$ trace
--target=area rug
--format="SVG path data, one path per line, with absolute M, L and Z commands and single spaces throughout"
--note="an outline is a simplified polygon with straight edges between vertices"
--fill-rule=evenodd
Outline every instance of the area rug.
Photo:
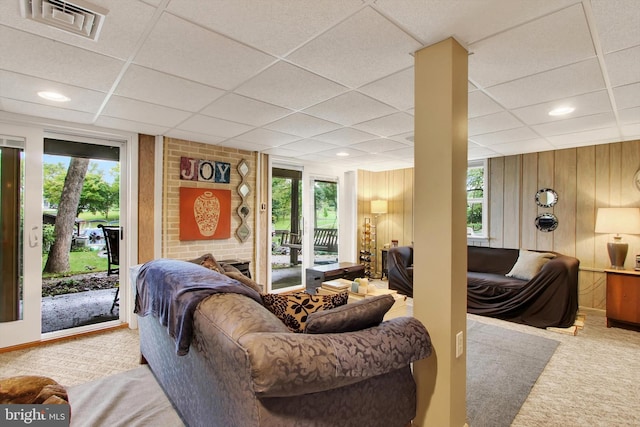
M 183 423 L 147 365 L 90 382 L 68 388 L 69 401 L 71 408 L 71 427 L 159 427 L 183 427 Z
M 467 319 L 467 414 L 468 424 L 473 427 L 506 427 L 510 426 L 539 376 L 559 345 L 558 341 L 482 323 Z

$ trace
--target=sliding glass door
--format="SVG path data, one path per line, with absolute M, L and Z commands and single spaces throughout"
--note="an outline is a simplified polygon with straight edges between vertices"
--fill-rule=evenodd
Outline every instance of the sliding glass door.
M 314 204 L 313 217 L 313 245 L 314 265 L 320 265 L 338 262 L 338 182 L 324 179 L 313 179 L 312 183 Z

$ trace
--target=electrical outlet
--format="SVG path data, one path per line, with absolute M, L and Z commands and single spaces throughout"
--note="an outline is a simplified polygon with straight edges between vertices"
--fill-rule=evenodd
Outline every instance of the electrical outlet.
M 464 348 L 464 345 L 463 332 L 461 331 L 456 334 L 456 358 L 458 358 L 462 356 Z

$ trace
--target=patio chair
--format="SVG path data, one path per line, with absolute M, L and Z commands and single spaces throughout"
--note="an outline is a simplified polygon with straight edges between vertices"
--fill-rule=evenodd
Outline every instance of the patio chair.
M 108 266 L 107 275 L 115 274 L 119 274 L 119 254 L 120 232 L 120 227 L 116 226 L 105 226 L 101 224 L 97 226 L 103 230 L 105 241 L 105 245 L 107 252 Z M 117 287 L 113 303 L 110 311 L 112 312 L 115 306 L 119 304 L 119 287 Z

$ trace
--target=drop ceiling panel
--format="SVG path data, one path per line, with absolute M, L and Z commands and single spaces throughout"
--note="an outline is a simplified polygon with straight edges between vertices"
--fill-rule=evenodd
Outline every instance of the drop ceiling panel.
M 351 91 L 304 110 L 307 114 L 347 126 L 384 116 L 395 112 L 395 109 L 374 99 L 355 91 Z
M 601 45 L 604 53 L 609 53 L 615 51 L 624 49 L 638 44 L 640 40 L 640 8 L 637 0 L 591 0 L 591 4 Z M 622 14 L 621 11 L 627 11 Z
M 255 129 L 253 130 L 238 136 L 234 139 L 238 140 L 260 144 L 272 147 L 279 146 L 285 144 L 290 143 L 299 139 L 299 137 L 270 130 L 264 129 Z
M 378 136 L 352 128 L 342 128 L 337 130 L 315 136 L 314 139 L 321 141 L 326 142 L 341 146 L 345 146 L 356 143 L 377 138 Z
M 80 111 L 95 114 L 100 107 L 105 97 L 105 93 L 100 92 L 38 78 L 0 70 L 0 97 L 6 98 L 38 104 L 43 104 L 54 108 L 59 107 L 64 109 Z M 47 101 L 36 94 L 41 91 L 53 91 L 65 94 L 71 100 L 62 104 L 52 101 Z M 29 87 L 30 91 L 24 92 L 24 87 Z
M 500 105 L 484 93 L 480 91 L 475 91 L 468 94 L 468 117 L 470 118 L 482 116 L 499 112 L 505 110 Z
M 628 84 L 636 82 L 640 79 L 640 45 L 613 53 L 605 55 L 605 61 L 609 74 L 611 85 L 614 87 Z
M 130 57 L 139 39 L 150 22 L 155 9 L 151 6 L 136 0 L 91 0 L 92 3 L 109 10 L 107 17 L 102 28 L 97 42 L 63 31 L 29 19 L 23 19 L 20 14 L 17 0 L 8 0 L 0 2 L 0 23 L 62 43 L 79 47 L 89 51 L 93 51 L 124 60 Z
M 397 141 L 389 139 L 383 138 L 378 138 L 380 139 L 371 140 L 353 144 L 349 147 L 376 154 L 387 152 L 392 150 L 405 149 L 408 147 L 407 145 Z M 409 148 L 413 149 L 412 147 Z
M 348 162 L 352 161 L 352 159 L 368 155 L 365 152 L 347 147 L 337 147 L 315 153 L 314 155 L 324 157 L 330 160 L 335 162 L 344 161 Z M 341 158 L 337 155 L 340 153 L 345 153 L 349 155 Z
M 610 99 L 607 91 L 602 90 L 600 91 L 569 98 L 563 98 L 562 100 L 544 103 L 518 109 L 512 110 L 513 113 L 524 122 L 529 125 L 564 120 L 581 116 L 593 115 L 600 113 L 612 113 Z M 551 116 L 547 113 L 553 109 L 567 106 L 577 108 L 574 112 L 566 116 Z
M 19 31 L 0 25 L 0 55 L 0 69 L 11 71 L 45 79 L 104 92 L 108 91 L 115 81 L 124 62 L 86 50 L 80 49 L 48 39 Z
M 359 88 L 358 91 L 370 96 L 394 107 L 400 110 L 407 110 L 414 107 L 414 68 L 411 67 L 366 85 Z
M 488 148 L 484 147 L 468 147 L 468 160 L 474 160 L 495 157 L 499 156 L 500 154 Z
M 547 138 L 555 147 L 562 148 L 576 147 L 580 146 L 589 145 L 607 142 L 611 142 L 620 140 L 620 134 L 614 128 L 604 128 L 600 129 L 595 129 L 588 131 L 583 131 L 575 133 L 555 136 L 551 136 Z
M 622 133 L 624 140 L 627 140 L 640 139 L 640 124 L 631 124 L 633 125 L 628 125 L 622 126 Z
M 229 139 L 224 141 L 219 144 L 221 146 L 249 151 L 255 151 L 262 152 L 272 147 L 266 145 L 249 142 L 244 141 L 236 139 Z
M 471 45 L 470 50 L 475 53 L 469 57 L 469 72 L 474 82 L 484 87 L 492 86 L 501 83 L 584 60 L 596 55 L 581 3 L 570 7 L 527 23 Z M 537 52 L 536 56 L 530 53 Z
M 278 56 L 282 56 L 356 11 L 363 3 L 359 0 L 342 0 L 338 2 L 334 0 L 279 0 L 259 1 L 249 0 L 219 1 L 200 1 L 194 6 L 193 0 L 172 0 L 167 9 L 178 15 L 237 40 Z
M 304 139 L 280 146 L 280 148 L 291 150 L 303 154 L 310 154 L 335 148 L 338 147 L 334 144 L 313 139 Z
M 95 123 L 97 126 L 101 126 L 107 128 L 127 130 L 128 131 L 138 133 L 143 133 L 149 135 L 164 135 L 169 129 L 168 127 L 148 124 L 129 120 L 101 115 Z
M 398 112 L 390 115 L 367 121 L 353 125 L 354 128 L 380 136 L 384 137 L 412 131 L 414 128 L 414 117 L 406 113 Z
M 135 58 L 135 63 L 171 74 L 223 89 L 232 89 L 246 79 L 254 75 L 274 61 L 273 57 L 241 44 L 210 31 L 194 25 L 172 15 L 164 13 Z
M 552 150 L 555 148 L 543 138 L 538 138 L 536 139 L 526 140 L 515 142 L 490 146 L 491 150 L 506 156 L 522 153 L 527 153 Z
M 136 99 L 155 104 L 163 105 L 188 111 L 196 112 L 224 94 L 224 91 L 191 81 L 140 66 L 132 65 L 127 70 L 115 91 L 115 95 Z
M 250 131 L 253 127 L 243 124 L 197 114 L 191 117 L 179 125 L 178 129 L 186 131 L 212 135 L 212 136 L 224 138 L 231 138 L 243 133 Z
M 117 96 L 112 96 L 102 112 L 102 114 L 112 117 L 135 121 L 162 126 L 172 127 L 189 117 L 190 113 L 163 106 L 152 104 Z
M 352 88 L 355 88 L 413 65 L 412 53 L 421 47 L 419 43 L 371 8 L 367 7 L 328 31 L 319 36 L 291 54 L 286 58 L 323 76 Z
M 224 141 L 224 138 L 214 136 L 209 133 L 202 133 L 189 131 L 178 129 L 172 129 L 163 134 L 166 136 L 172 138 L 180 139 L 188 141 L 196 141 L 213 145 L 217 145 Z
M 299 136 L 303 138 L 308 138 L 323 133 L 340 128 L 341 125 L 301 113 L 295 113 L 290 115 L 265 126 L 265 128 Z
M 640 123 L 640 107 L 636 107 L 618 111 L 618 116 L 621 124 L 627 124 Z
M 517 128 L 522 126 L 522 122 L 521 122 L 513 116 L 507 112 L 501 112 L 475 118 L 470 118 L 468 121 L 468 135 L 471 136 L 495 132 L 504 130 Z
M 473 1 L 465 0 L 404 0 L 400 2 L 396 0 L 376 0 L 376 5 L 385 14 L 419 37 L 425 45 L 433 44 L 451 36 L 466 44 L 474 42 L 564 7 L 575 2 L 575 0 L 529 1 L 514 1 L 492 0 Z
M 4 98 L 0 98 L 1 105 L 4 110 L 13 113 L 50 119 L 68 121 L 76 123 L 88 124 L 92 123 L 94 115 L 90 113 L 72 110 L 40 104 L 36 104 L 22 101 Z
M 530 127 L 521 127 L 503 131 L 472 136 L 472 141 L 482 146 L 493 146 L 493 145 L 532 139 L 539 137 Z
M 201 114 L 246 124 L 257 126 L 261 126 L 281 118 L 291 113 L 293 111 L 232 93 L 230 93 L 217 100 L 201 111 Z
M 589 130 L 598 129 L 609 127 L 616 127 L 615 118 L 612 113 L 606 114 L 599 114 L 563 120 L 532 126 L 533 129 L 541 135 L 547 137 L 561 135 Z
M 614 88 L 613 92 L 616 103 L 618 109 L 626 109 L 640 106 L 640 83 L 635 83 L 629 85 L 621 86 Z
M 345 91 L 345 87 L 295 66 L 285 62 L 278 62 L 236 89 L 235 92 L 259 100 L 295 110 L 300 110 L 335 96 Z
M 595 57 L 588 60 L 580 62 L 491 87 L 487 89 L 491 96 L 507 108 L 517 108 L 600 90 L 606 88 L 599 62 Z

